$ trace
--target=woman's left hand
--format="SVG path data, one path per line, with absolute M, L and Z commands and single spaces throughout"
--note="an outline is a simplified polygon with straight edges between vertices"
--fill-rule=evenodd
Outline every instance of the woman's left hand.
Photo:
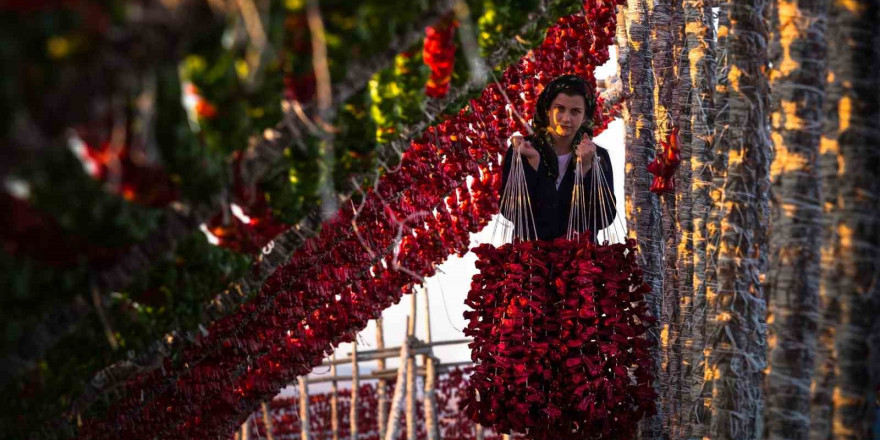
M 586 171 L 588 169 L 592 166 L 592 161 L 596 154 L 597 148 L 590 138 L 586 136 L 584 136 L 580 143 L 576 146 L 575 151 L 576 155 L 581 159 L 582 165 Z

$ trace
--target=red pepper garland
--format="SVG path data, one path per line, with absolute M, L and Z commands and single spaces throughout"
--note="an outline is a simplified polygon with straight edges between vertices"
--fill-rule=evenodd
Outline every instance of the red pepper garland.
M 138 377 L 126 385 L 126 398 L 116 403 L 104 420 L 85 420 L 81 433 L 82 438 L 214 438 L 228 434 L 264 401 L 297 377 L 319 365 L 335 344 L 350 340 L 373 319 L 408 292 L 415 275 L 428 277 L 451 252 L 463 252 L 470 233 L 479 231 L 498 210 L 497 195 L 501 180 L 497 161 L 506 139 L 514 129 L 521 129 L 519 122 L 507 120 L 507 102 L 495 83 L 456 116 L 430 129 L 405 152 L 398 172 L 385 175 L 360 206 L 347 206 L 322 227 L 322 232 L 294 254 L 288 264 L 278 269 L 265 283 L 260 293 L 237 312 L 210 325 L 207 335 L 183 351 L 177 363 L 166 360 L 164 368 Z M 582 15 L 561 18 L 540 47 L 504 72 L 499 82 L 517 109 L 533 108 L 532 98 L 526 103 L 522 96 L 534 96 L 545 82 L 562 73 L 576 73 L 593 81 L 592 66 L 607 61 L 607 50 L 599 49 L 591 34 L 598 22 L 586 21 Z M 449 201 L 449 215 L 433 210 Z M 468 176 L 475 178 L 469 189 L 464 183 Z M 519 94 L 531 88 L 535 94 Z M 525 72 L 542 72 L 533 77 Z
M 681 161 L 679 135 L 679 127 L 674 127 L 665 141 L 660 141 L 661 151 L 650 164 L 647 165 L 647 170 L 656 177 L 652 181 L 650 190 L 658 194 L 674 191 L 674 175 L 677 168 Z
M 570 438 L 630 438 L 634 436 L 638 421 L 646 414 L 654 412 L 654 394 L 650 369 L 651 359 L 648 342 L 644 337 L 648 324 L 654 320 L 648 315 L 644 295 L 651 290 L 642 280 L 642 272 L 636 262 L 637 245 L 631 239 L 627 243 L 598 246 L 560 239 L 556 241 L 551 259 L 557 276 L 554 285 L 563 302 L 559 310 L 559 343 L 560 387 L 558 391 L 559 407 L 567 424 L 553 425 L 550 437 L 564 435 Z
M 426 85 L 425 91 L 426 95 L 432 98 L 443 98 L 448 92 L 454 66 L 456 46 L 454 41 L 455 33 L 458 23 L 450 17 L 443 20 L 435 26 L 427 26 L 424 40 L 423 57 L 425 64 L 430 67 L 431 73 Z
M 643 295 L 649 291 L 635 262 L 635 242 L 601 246 L 558 238 L 553 242 L 533 241 L 508 244 L 498 248 L 485 244 L 475 249 L 479 273 L 475 276 L 466 302 L 473 310 L 464 313 L 469 322 L 464 334 L 472 337 L 472 359 L 476 365 L 464 402 L 465 412 L 478 423 L 495 428 L 500 432 L 526 432 L 534 439 L 572 438 L 630 438 L 643 415 L 654 410 L 652 382 L 648 344 L 643 335 L 649 321 Z
M 553 308 L 556 296 L 547 288 L 550 274 L 547 264 L 551 243 L 540 241 L 528 241 L 505 245 L 497 249 L 487 243 L 473 249 L 478 258 L 477 267 L 480 272 L 474 276 L 466 304 L 475 310 L 464 315 L 470 321 L 464 335 L 474 337 L 470 345 L 475 366 L 464 407 L 468 416 L 484 426 L 490 426 L 501 432 L 526 432 L 528 428 L 555 422 L 556 416 L 548 397 L 552 378 L 551 345 L 546 336 L 550 315 L 544 312 Z

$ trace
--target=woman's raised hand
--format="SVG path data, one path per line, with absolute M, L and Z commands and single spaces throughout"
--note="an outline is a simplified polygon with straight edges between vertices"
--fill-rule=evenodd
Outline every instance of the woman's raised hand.
M 511 137 L 511 142 L 515 149 L 515 151 L 523 155 L 529 159 L 535 158 L 539 158 L 539 154 L 537 150 L 532 146 L 530 142 L 525 140 L 522 135 L 516 134 Z
M 511 138 L 511 142 L 515 152 L 525 156 L 528 162 L 533 169 L 537 170 L 540 159 L 540 153 L 532 146 L 530 142 L 526 140 L 520 134 L 514 134 Z
M 579 157 L 584 165 L 592 164 L 592 161 L 596 154 L 597 148 L 590 138 L 586 136 L 584 136 L 580 143 L 575 147 L 577 156 Z
M 575 148 L 575 152 L 578 158 L 580 158 L 582 165 L 582 172 L 585 173 L 591 169 L 593 159 L 596 155 L 597 147 L 588 136 L 584 136 L 580 143 Z

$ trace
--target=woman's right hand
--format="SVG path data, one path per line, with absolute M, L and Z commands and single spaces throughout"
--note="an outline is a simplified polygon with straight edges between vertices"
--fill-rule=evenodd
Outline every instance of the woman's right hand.
M 539 152 L 532 146 L 530 142 L 524 139 L 522 135 L 516 134 L 511 137 L 511 143 L 515 150 L 514 151 L 526 157 L 527 160 L 533 169 L 537 170 L 538 165 L 540 158 Z
M 514 134 L 511 138 L 512 145 L 514 146 L 516 152 L 523 155 L 529 159 L 535 158 L 539 158 L 539 154 L 537 150 L 533 147 L 529 141 L 525 140 L 523 136 L 519 134 Z

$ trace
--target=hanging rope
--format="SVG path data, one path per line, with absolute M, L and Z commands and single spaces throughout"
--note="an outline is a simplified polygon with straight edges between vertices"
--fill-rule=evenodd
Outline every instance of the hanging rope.
M 601 162 L 602 158 L 597 155 L 592 159 L 591 176 L 588 188 L 580 177 L 584 174 L 582 160 L 576 156 L 575 173 L 575 182 L 573 190 L 566 239 L 580 241 L 586 231 L 591 231 L 592 237 L 587 236 L 589 240 L 597 239 L 600 229 L 604 230 L 604 243 L 622 243 L 624 236 L 624 230 L 622 222 L 617 215 L 612 222 L 611 218 L 616 210 L 615 199 Z
M 535 240 L 538 238 L 536 225 L 527 185 L 523 160 L 518 147 L 512 147 L 515 148 L 509 176 L 503 191 L 500 206 L 500 211 L 503 217 L 496 222 L 491 241 L 496 244 L 496 239 L 500 239 L 502 243 L 512 243 L 516 238 L 525 241 Z M 501 227 L 499 233 L 499 223 Z

